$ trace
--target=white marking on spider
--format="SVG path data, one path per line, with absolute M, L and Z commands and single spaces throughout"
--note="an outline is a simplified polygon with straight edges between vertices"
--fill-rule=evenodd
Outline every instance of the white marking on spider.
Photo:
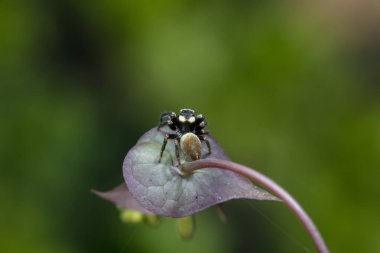
M 179 117 L 179 121 L 183 123 L 187 121 L 185 117 L 181 115 Z

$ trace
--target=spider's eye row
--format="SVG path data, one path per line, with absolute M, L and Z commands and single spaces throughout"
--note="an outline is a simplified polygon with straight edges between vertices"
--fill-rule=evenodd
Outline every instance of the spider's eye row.
M 182 115 L 180 115 L 178 119 L 180 121 L 178 122 L 185 123 L 185 122 L 194 123 L 195 121 L 195 117 L 193 116 L 190 117 L 186 117 Z

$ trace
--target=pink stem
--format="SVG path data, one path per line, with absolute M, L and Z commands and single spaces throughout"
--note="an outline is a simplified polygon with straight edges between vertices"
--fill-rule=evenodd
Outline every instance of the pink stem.
M 182 166 L 182 170 L 186 173 L 188 173 L 198 169 L 207 168 L 218 168 L 233 171 L 242 175 L 265 187 L 284 202 L 293 212 L 302 223 L 309 234 L 316 248 L 319 253 L 328 253 L 329 251 L 322 237 L 317 228 L 311 219 L 308 215 L 293 197 L 284 189 L 272 180 L 259 172 L 240 164 L 225 160 L 215 159 L 202 159 L 188 163 L 187 163 Z

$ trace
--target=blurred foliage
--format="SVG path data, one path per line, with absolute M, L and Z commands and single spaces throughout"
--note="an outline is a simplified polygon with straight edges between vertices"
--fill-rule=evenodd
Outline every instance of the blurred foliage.
M 380 134 L 380 42 L 379 19 L 374 15 L 365 19 L 345 13 L 346 7 L 332 13 L 327 0 L 317 5 L 295 1 L 146 1 L 2 0 L 0 7 L 0 252 L 250 252 L 302 252 L 313 247 L 299 223 L 283 205 L 277 203 L 237 202 L 225 205 L 229 224 L 221 224 L 211 209 L 197 215 L 197 231 L 192 242 L 182 242 L 175 233 L 175 220 L 165 218 L 159 228 L 121 223 L 116 209 L 90 193 L 91 188 L 106 190 L 122 181 L 121 166 L 124 155 L 141 134 L 156 125 L 160 112 L 188 107 L 196 109 L 207 117 L 210 130 L 233 160 L 256 168 L 271 177 L 291 192 L 311 215 L 324 236 L 332 252 L 380 252 L 380 222 L 379 218 Z M 345 2 L 333 1 L 340 7 Z M 373 7 L 370 13 L 377 13 Z

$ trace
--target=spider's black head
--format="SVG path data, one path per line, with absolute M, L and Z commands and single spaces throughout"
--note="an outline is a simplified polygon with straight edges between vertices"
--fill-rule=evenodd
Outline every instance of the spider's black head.
M 195 123 L 195 114 L 194 110 L 190 109 L 181 109 L 179 113 L 178 120 L 181 123 L 186 124 L 191 124 Z
M 199 136 L 207 133 L 203 130 L 207 123 L 204 118 L 202 114 L 195 115 L 195 111 L 191 109 L 181 109 L 178 115 L 173 112 L 165 112 L 161 114 L 160 122 L 158 128 L 159 130 L 162 126 L 167 125 L 172 130 L 176 131 L 179 139 L 185 133 L 191 132 Z

